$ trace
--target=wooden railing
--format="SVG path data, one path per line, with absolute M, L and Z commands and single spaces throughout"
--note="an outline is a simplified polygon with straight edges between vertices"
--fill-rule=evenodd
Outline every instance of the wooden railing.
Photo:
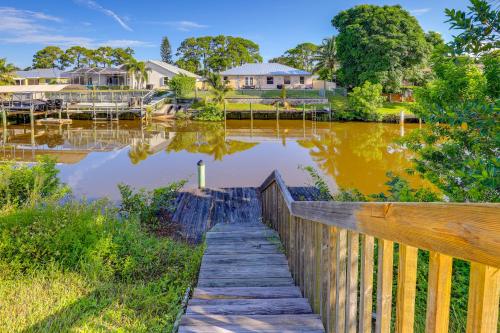
M 283 244 L 294 279 L 313 308 L 314 312 L 320 315 L 327 332 L 356 332 L 371 333 L 373 324 L 376 332 L 390 332 L 391 328 L 396 332 L 414 332 L 418 248 L 429 251 L 428 284 L 425 327 L 425 332 L 448 332 L 452 268 L 452 259 L 457 258 L 470 261 L 470 278 L 467 317 L 467 332 L 497 332 L 500 289 L 500 204 L 404 203 L 376 203 L 316 202 L 294 201 L 278 172 L 274 171 L 261 186 L 264 222 L 277 231 Z M 392 295 L 393 273 L 397 273 L 397 288 L 395 301 Z M 393 272 L 395 242 L 399 244 L 397 248 L 398 256 L 397 272 Z M 376 247 L 378 252 L 377 271 L 374 276 L 374 253 Z M 391 323 L 393 307 L 395 307 L 395 320 Z M 372 304 L 372 298 L 376 300 L 376 304 Z

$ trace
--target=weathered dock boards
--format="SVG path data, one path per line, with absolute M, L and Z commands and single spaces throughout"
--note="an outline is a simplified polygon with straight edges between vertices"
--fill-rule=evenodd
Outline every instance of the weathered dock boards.
M 249 223 L 218 224 L 206 234 L 207 247 L 203 258 L 199 276 L 198 286 L 195 290 L 179 329 L 179 333 L 258 332 L 281 332 L 296 333 L 300 332 L 323 333 L 324 329 L 318 315 L 312 314 L 311 306 L 294 284 L 287 262 L 276 233 L 262 224 L 254 221 Z
M 182 238 L 195 242 L 201 241 L 203 234 L 217 223 L 222 222 L 230 224 L 235 223 L 243 224 L 250 223 L 260 223 L 262 218 L 262 209 L 259 189 L 252 187 L 239 188 L 205 189 L 201 190 L 197 189 L 181 192 L 178 197 L 175 204 L 176 209 L 173 215 L 172 220 L 181 227 Z M 312 187 L 291 187 L 290 191 L 295 200 L 305 200 L 314 201 L 319 194 L 318 190 Z

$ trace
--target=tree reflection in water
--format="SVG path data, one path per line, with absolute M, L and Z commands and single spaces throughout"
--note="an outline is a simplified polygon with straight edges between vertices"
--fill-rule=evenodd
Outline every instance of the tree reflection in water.
M 190 153 L 199 153 L 211 156 L 216 160 L 223 160 L 224 156 L 230 155 L 248 150 L 256 146 L 259 143 L 226 139 L 224 125 L 223 123 L 187 123 L 176 123 L 172 130 L 176 132 L 175 136 L 166 149 L 167 153 L 173 152 L 186 151 Z

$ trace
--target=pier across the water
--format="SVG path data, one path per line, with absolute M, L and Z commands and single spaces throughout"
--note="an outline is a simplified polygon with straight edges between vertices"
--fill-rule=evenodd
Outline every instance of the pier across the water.
M 206 234 L 206 247 L 196 287 L 180 324 L 179 333 L 212 332 L 290 332 L 364 332 L 414 332 L 418 251 L 428 251 L 430 260 L 418 264 L 428 266 L 426 309 L 425 328 L 426 332 L 449 332 L 453 258 L 470 262 L 469 290 L 467 317 L 467 332 L 497 333 L 500 290 L 500 206 L 496 204 L 402 203 L 299 201 L 285 185 L 279 173 L 275 170 L 259 188 L 236 188 L 221 190 L 197 190 L 181 196 L 176 219 L 193 221 L 191 232 L 196 236 L 202 229 L 210 229 Z M 393 301 L 393 280 L 398 287 Z

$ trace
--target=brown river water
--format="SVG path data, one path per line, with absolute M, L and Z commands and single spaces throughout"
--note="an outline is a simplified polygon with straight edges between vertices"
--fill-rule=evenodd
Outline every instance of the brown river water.
M 357 188 L 365 193 L 378 193 L 386 190 L 386 172 L 392 171 L 398 174 L 405 174 L 405 169 L 411 166 L 410 153 L 399 148 L 393 141 L 415 128 L 419 124 L 393 124 L 353 122 L 335 123 L 288 120 L 258 120 L 250 121 L 238 120 L 221 123 L 208 123 L 177 121 L 172 120 L 141 125 L 141 121 L 98 122 L 86 121 L 75 121 L 70 125 L 35 125 L 33 131 L 30 125 L 9 125 L 6 132 L 0 128 L 0 160 L 16 160 L 22 162 L 33 162 L 41 155 L 50 155 L 58 158 L 61 180 L 70 186 L 77 197 L 118 199 L 117 183 L 126 183 L 138 188 L 152 189 L 181 179 L 188 179 L 187 188 L 196 187 L 196 163 L 201 159 L 206 163 L 207 187 L 259 186 L 273 169 L 278 169 L 288 185 L 299 186 L 311 184 L 310 176 L 299 166 L 313 166 L 323 175 L 333 191 L 339 188 Z M 419 179 L 412 177 L 412 183 L 420 183 Z

